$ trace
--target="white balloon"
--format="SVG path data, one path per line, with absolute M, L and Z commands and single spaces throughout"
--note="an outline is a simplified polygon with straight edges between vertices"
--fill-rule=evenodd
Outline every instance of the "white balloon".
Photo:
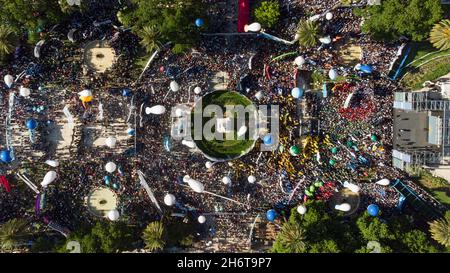
M 117 221 L 118 220 L 120 215 L 118 211 L 115 208 L 114 210 L 110 210 L 107 215 L 109 220 L 113 221 Z
M 31 92 L 29 88 L 24 88 L 26 87 L 21 86 L 19 90 L 19 95 L 23 97 L 29 97 Z
M 326 17 L 325 15 L 326 19 L 327 20 L 331 20 L 333 18 L 333 14 L 330 12 L 326 13 Z
M 196 94 L 200 94 L 202 90 L 201 89 L 201 88 L 197 86 L 197 87 L 194 88 L 194 93 Z
M 196 146 L 195 142 L 186 140 L 182 140 L 182 142 L 181 143 L 186 146 L 192 149 L 196 148 Z
M 116 164 L 113 162 L 108 162 L 105 166 L 105 170 L 110 173 L 113 173 L 116 169 Z
M 11 87 L 14 81 L 14 79 L 12 75 L 8 74 L 4 76 L 4 81 L 5 83 L 8 87 L 9 88 Z
M 89 90 L 86 89 L 82 91 L 77 94 L 81 97 L 87 97 L 92 96 L 92 92 L 93 91 Z
M 164 203 L 168 206 L 172 206 L 176 203 L 176 199 L 174 195 L 172 194 L 166 194 L 164 198 Z
M 224 176 L 222 180 L 222 182 L 226 185 L 231 183 L 231 180 L 228 176 Z
M 213 165 L 212 162 L 208 161 L 205 163 L 205 167 L 208 169 L 210 169 L 212 166 Z
M 183 182 L 188 183 L 188 182 L 190 178 L 190 176 L 189 175 L 185 175 L 183 178 Z
M 387 179 L 382 179 L 376 182 L 375 183 L 379 185 L 386 186 L 388 186 L 390 183 L 391 182 Z
M 178 107 L 175 111 L 175 116 L 178 117 L 179 117 L 183 115 L 183 111 L 179 108 Z
M 201 214 L 198 218 L 198 222 L 201 224 L 205 223 L 206 221 L 206 217 L 202 215 Z
M 350 210 L 351 208 L 350 204 L 346 203 L 342 203 L 342 204 L 335 205 L 335 209 L 338 210 L 346 212 Z
M 319 41 L 324 44 L 330 44 L 331 42 L 331 38 L 332 37 L 329 36 L 325 37 L 319 38 Z
M 171 81 L 170 83 L 170 87 L 171 91 L 175 92 L 179 91 L 179 84 L 175 81 Z
M 240 128 L 237 133 L 238 138 L 239 137 L 245 135 L 245 134 L 247 131 L 247 126 L 243 125 L 245 126 L 240 127 Z
M 111 136 L 105 139 L 105 145 L 110 148 L 114 148 L 116 144 L 116 138 Z
M 331 80 L 335 80 L 336 79 L 338 75 L 336 71 L 337 70 L 331 69 L 330 69 L 329 73 L 329 77 Z
M 297 66 L 301 67 L 305 62 L 305 60 L 303 56 L 299 56 L 295 58 L 294 62 Z
M 192 190 L 198 193 L 202 193 L 204 190 L 204 185 L 200 182 L 196 180 L 190 178 L 187 182 L 189 186 L 190 186 Z
M 259 100 L 263 97 L 263 95 L 262 91 L 258 91 L 255 95 L 255 98 Z
M 68 40 L 73 43 L 75 42 L 75 40 L 73 36 L 75 31 L 77 30 L 72 28 L 68 33 L 67 36 Z
M 355 184 L 347 182 L 346 180 L 343 185 L 344 187 L 349 189 L 350 190 L 355 193 L 358 193 L 360 191 L 360 187 Z
M 67 4 L 70 6 L 73 6 L 75 4 L 75 0 L 67 0 Z
M 257 32 L 261 31 L 261 25 L 259 23 L 255 22 L 256 23 L 253 23 L 249 25 L 245 25 L 244 27 L 244 31 L 246 32 L 250 31 L 253 32 Z
M 146 111 L 145 109 L 146 114 L 153 114 L 160 115 L 165 113 L 166 109 L 163 105 L 156 105 L 152 107 L 146 107 Z
M 44 187 L 48 186 L 51 183 L 56 179 L 57 175 L 55 171 L 48 171 L 44 177 L 42 183 L 41 181 L 41 186 Z
M 46 160 L 45 163 L 50 166 L 54 167 L 58 167 L 59 166 L 59 162 L 56 160 Z
M 303 205 L 299 205 L 297 208 L 297 212 L 302 215 L 303 215 L 305 214 L 307 210 L 305 206 Z
M 255 183 L 256 181 L 256 177 L 252 175 L 248 176 L 248 182 L 251 183 Z

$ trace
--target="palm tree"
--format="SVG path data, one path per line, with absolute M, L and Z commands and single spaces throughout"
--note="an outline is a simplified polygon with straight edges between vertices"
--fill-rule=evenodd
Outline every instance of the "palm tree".
M 5 250 L 9 250 L 13 249 L 16 245 L 25 239 L 27 235 L 26 230 L 27 222 L 23 219 L 12 219 L 5 223 L 0 226 L 0 249 Z
M 157 50 L 161 48 L 161 42 L 159 41 L 160 37 L 160 33 L 156 26 L 152 25 L 148 26 L 144 26 L 142 30 L 140 31 L 139 35 L 141 39 L 141 45 L 142 45 L 146 48 L 147 52 L 152 52 L 153 50 Z
M 298 223 L 294 223 L 288 222 L 282 228 L 279 234 L 278 233 L 278 238 L 281 244 L 291 253 L 304 253 L 306 245 L 304 241 L 305 239 L 305 231 Z
M 320 34 L 319 27 L 316 22 L 308 20 L 303 20 L 305 21 L 302 21 L 298 24 L 297 33 L 300 45 L 308 48 L 312 47 L 316 45 Z
M 160 222 L 152 222 L 147 225 L 147 226 L 142 235 L 142 239 L 144 240 L 147 250 L 148 249 L 151 251 L 159 250 L 163 249 L 165 245 L 165 241 L 163 237 L 164 235 L 164 227 L 162 223 Z
M 430 228 L 429 230 L 433 239 L 437 241 L 439 243 L 449 248 L 450 244 L 450 221 L 447 219 L 443 218 L 429 223 Z
M 446 50 L 450 48 L 450 20 L 446 19 L 447 20 L 443 20 L 435 25 L 432 29 L 430 33 L 430 40 L 431 42 L 434 46 L 435 47 L 440 50 Z
M 9 54 L 14 50 L 17 40 L 17 38 L 12 28 L 6 25 L 0 25 L 0 58 L 2 58 Z

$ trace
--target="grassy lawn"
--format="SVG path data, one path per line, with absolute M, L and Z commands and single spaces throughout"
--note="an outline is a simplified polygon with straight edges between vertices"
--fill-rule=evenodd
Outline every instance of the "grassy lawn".
M 238 140 L 237 135 L 238 126 L 236 117 L 236 113 L 231 113 L 230 119 L 231 117 L 234 121 L 234 132 L 225 134 L 223 140 L 208 140 L 204 139 L 200 140 L 194 140 L 198 148 L 207 155 L 219 159 L 232 159 L 240 156 L 248 151 L 253 146 L 254 140 L 250 139 L 248 131 L 245 138 L 246 139 Z M 202 99 L 202 110 L 198 107 L 194 108 L 192 115 L 192 120 L 194 121 L 196 115 L 202 115 L 204 108 L 209 105 L 217 105 L 221 107 L 224 114 L 227 105 L 238 105 L 247 106 L 253 103 L 246 97 L 236 92 L 224 91 L 217 91 L 205 95 Z M 212 119 L 212 117 L 202 117 L 202 130 L 206 123 Z M 194 122 L 192 127 L 193 139 L 196 134 Z M 246 116 L 246 125 L 249 129 L 248 119 Z M 215 124 L 211 129 L 213 134 L 215 131 Z
M 415 170 L 415 181 L 422 186 L 426 190 L 433 195 L 434 199 L 435 198 L 448 208 L 450 209 L 450 186 L 449 182 L 444 179 L 438 177 L 434 177 L 430 172 L 422 169 Z
M 443 51 L 439 51 L 434 48 L 430 42 L 422 42 L 420 43 L 414 43 L 403 68 L 399 76 L 404 85 L 414 90 L 422 88 L 422 83 L 429 80 L 432 81 L 450 72 L 450 66 L 448 65 L 450 57 L 450 49 Z

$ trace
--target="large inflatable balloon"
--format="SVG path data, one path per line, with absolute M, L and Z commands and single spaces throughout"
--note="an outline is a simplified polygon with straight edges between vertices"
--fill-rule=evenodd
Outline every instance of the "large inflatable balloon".
M 349 189 L 351 191 L 355 193 L 358 193 L 360 191 L 360 187 L 355 184 L 347 182 L 346 180 L 343 185 L 344 187 Z
M 305 214 L 307 210 L 305 206 L 303 205 L 299 205 L 297 208 L 297 212 L 302 215 L 303 215 Z
M 376 182 L 375 183 L 379 185 L 386 186 L 388 186 L 390 183 L 391 182 L 387 179 L 382 179 Z
M 331 69 L 329 72 L 329 78 L 332 80 L 336 80 L 336 79 L 338 75 L 336 71 L 337 70 Z
M 208 160 L 205 164 L 205 166 L 208 170 L 209 169 L 212 167 L 213 163 L 209 161 Z
M 194 141 L 184 140 L 183 139 L 181 143 L 186 146 L 190 148 L 191 149 L 195 149 L 196 147 L 196 145 Z
M 204 24 L 204 20 L 200 18 L 197 18 L 195 21 L 195 25 L 198 27 L 202 27 Z
M 276 211 L 272 209 L 268 210 L 266 213 L 266 217 L 268 221 L 273 222 L 275 219 L 277 215 Z
M 198 222 L 201 224 L 205 223 L 206 221 L 206 217 L 202 215 L 201 214 L 198 218 Z
M 255 98 L 259 100 L 262 99 L 263 95 L 262 91 L 257 91 L 259 92 L 255 93 Z
M 171 206 L 175 205 L 176 201 L 176 199 L 174 195 L 172 194 L 166 194 L 164 198 L 164 202 L 167 206 Z
M 48 186 L 51 183 L 56 179 L 57 175 L 58 174 L 54 171 L 48 171 L 44 177 L 42 183 L 41 181 L 41 186 L 44 187 Z
M 253 184 L 254 183 L 256 182 L 256 177 L 252 175 L 248 176 L 248 182 Z
M 264 145 L 265 145 L 269 146 L 273 144 L 273 140 L 271 135 L 269 134 L 268 134 L 263 137 L 263 141 Z
M 248 126 L 243 125 L 245 126 L 241 126 L 238 131 L 237 134 L 238 137 L 240 137 L 244 135 L 245 135 L 245 132 L 246 134 L 248 128 L 246 127 Z
M 327 12 L 325 16 L 326 18 L 326 20 L 331 20 L 333 18 L 333 14 L 331 12 Z
M 56 160 L 46 160 L 45 163 L 50 166 L 53 167 L 57 167 L 59 166 L 59 162 Z
M 32 91 L 28 88 L 21 86 L 19 90 L 19 95 L 26 98 L 30 96 L 31 92 Z
M 370 204 L 367 208 L 367 210 L 370 216 L 376 217 L 379 213 L 379 209 L 378 205 L 374 204 Z
M 2 152 L 1 150 L 0 156 L 0 160 L 5 163 L 10 163 L 12 161 L 11 152 L 8 150 L 3 150 Z
M 118 220 L 120 215 L 118 211 L 115 208 L 114 210 L 110 210 L 107 215 L 109 220 L 113 221 L 117 221 Z
M 117 167 L 115 163 L 113 162 L 108 162 L 105 166 L 105 170 L 110 173 L 113 173 L 116 169 Z
M 350 204 L 346 203 L 341 203 L 343 204 L 339 204 L 335 205 L 335 209 L 338 210 L 345 212 L 350 211 L 351 207 Z
M 4 81 L 8 88 L 11 88 L 12 84 L 13 84 L 14 80 L 13 76 L 9 74 L 8 74 L 4 76 Z
M 82 102 L 88 102 L 92 101 L 93 97 L 92 91 L 86 89 L 78 93 L 79 97 Z
M 244 27 L 244 31 L 247 32 L 257 32 L 261 31 L 261 26 L 260 24 L 255 22 L 256 23 L 253 23 L 249 25 L 245 25 Z
M 192 190 L 198 193 L 202 193 L 204 190 L 204 185 L 200 182 L 196 180 L 189 178 L 187 182 L 189 186 L 190 186 Z
M 299 155 L 300 151 L 300 150 L 297 146 L 293 145 L 295 146 L 291 146 L 289 151 L 291 155 L 295 156 Z
M 196 94 L 200 94 L 202 90 L 201 89 L 201 88 L 197 86 L 197 87 L 194 88 L 194 93 Z
M 160 115 L 165 113 L 166 109 L 163 105 L 156 105 L 152 107 L 146 107 L 145 111 L 147 115 L 148 114 L 151 114 Z
M 77 29 L 72 28 L 72 30 L 71 28 L 67 35 L 68 40 L 73 43 L 75 42 L 74 35 L 74 34 L 76 30 Z
M 110 148 L 114 148 L 116 144 L 116 138 L 111 136 L 105 139 L 105 145 Z
M 332 41 L 330 36 L 325 37 L 319 38 L 319 40 L 322 44 L 326 44 L 326 45 L 331 43 L 331 41 Z
M 179 91 L 180 88 L 178 83 L 175 81 L 171 81 L 170 84 L 170 88 L 172 92 L 176 92 Z
M 296 87 L 292 89 L 291 93 L 292 97 L 296 98 L 297 99 L 302 97 L 303 95 L 303 90 L 301 88 L 297 87 Z
M 30 130 L 34 130 L 36 129 L 38 124 L 36 120 L 32 119 L 27 119 L 25 123 L 27 128 Z
M 300 67 L 304 64 L 305 64 L 305 60 L 304 57 L 300 56 L 299 56 L 295 58 L 294 63 L 296 65 Z
M 231 183 L 231 179 L 227 176 L 224 176 L 222 180 L 222 182 L 226 185 L 230 184 Z

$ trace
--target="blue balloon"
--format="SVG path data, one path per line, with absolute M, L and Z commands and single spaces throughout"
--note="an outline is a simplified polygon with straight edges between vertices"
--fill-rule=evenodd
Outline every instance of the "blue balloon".
M 0 154 L 0 160 L 5 163 L 10 163 L 12 160 L 11 154 L 9 150 L 2 150 Z
M 32 130 L 36 129 L 38 124 L 36 120 L 32 119 L 27 119 L 26 122 L 26 127 L 31 130 Z
M 359 70 L 365 73 L 370 74 L 373 72 L 373 67 L 369 65 L 361 65 Z
M 273 142 L 272 139 L 271 135 L 267 134 L 269 135 L 266 135 L 263 137 L 263 141 L 265 145 L 272 145 Z
M 266 216 L 268 221 L 273 222 L 275 219 L 277 215 L 276 211 L 272 209 L 271 209 L 267 211 Z
M 302 97 L 303 96 L 303 92 L 302 88 L 296 87 L 292 89 L 291 94 L 293 97 L 297 99 Z
M 378 214 L 379 213 L 379 209 L 378 205 L 374 204 L 370 204 L 367 208 L 367 210 L 370 216 L 376 217 Z
M 204 24 L 204 20 L 200 18 L 197 18 L 195 22 L 196 26 L 198 27 L 202 27 Z
M 131 90 L 129 89 L 123 89 L 122 91 L 122 95 L 125 97 L 127 97 L 131 96 Z
M 127 134 L 130 135 L 134 135 L 135 134 L 135 130 L 130 128 L 127 130 Z

